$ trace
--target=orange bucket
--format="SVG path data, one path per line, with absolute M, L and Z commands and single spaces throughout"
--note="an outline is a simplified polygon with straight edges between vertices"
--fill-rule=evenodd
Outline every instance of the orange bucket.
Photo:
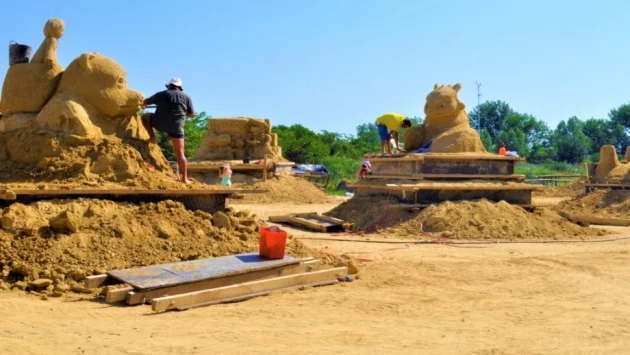
M 268 259 L 283 259 L 285 255 L 285 250 L 287 235 L 286 231 L 281 230 L 276 227 L 272 227 L 268 228 L 260 228 L 260 234 L 259 253 L 261 257 Z

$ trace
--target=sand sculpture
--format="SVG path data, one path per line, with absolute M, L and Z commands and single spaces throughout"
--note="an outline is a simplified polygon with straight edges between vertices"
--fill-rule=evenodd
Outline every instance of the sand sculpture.
M 621 162 L 619 161 L 615 147 L 612 145 L 606 145 L 600 148 L 600 160 L 597 164 L 594 177 L 596 181 L 617 182 L 630 182 L 630 164 L 627 160 L 630 149 L 626 148 L 626 162 Z
M 64 28 L 63 21 L 53 18 L 47 22 L 44 31 L 46 37 L 30 63 L 16 64 L 9 68 L 2 90 L 2 111 L 4 115 L 0 121 L 0 161 L 6 166 L 11 163 L 29 166 L 52 173 L 61 173 L 65 176 L 91 177 L 97 176 L 108 181 L 119 181 L 134 177 L 151 166 L 161 171 L 170 171 L 169 165 L 158 146 L 148 143 L 149 136 L 142 126 L 138 110 L 144 95 L 127 88 L 126 74 L 123 68 L 112 59 L 97 53 L 84 53 L 74 60 L 65 71 L 56 61 L 57 39 L 61 37 Z
M 459 153 L 466 152 L 487 153 L 477 132 L 470 127 L 469 119 L 465 109 L 465 104 L 459 101 L 458 93 L 462 86 L 458 83 L 452 86 L 435 84 L 434 88 L 427 97 L 424 109 L 426 117 L 422 124 L 407 129 L 404 135 L 405 143 L 405 149 L 410 152 L 415 151 L 432 141 L 429 152 L 438 153 Z
M 195 154 L 192 160 L 199 161 L 234 160 L 241 160 L 246 158 L 257 159 L 262 159 L 266 153 L 268 161 L 283 161 L 281 148 L 278 144 L 278 139 L 277 134 L 271 132 L 271 123 L 269 119 L 258 119 L 239 117 L 238 118 L 220 119 L 209 119 L 208 124 L 208 130 L 202 139 L 201 145 Z

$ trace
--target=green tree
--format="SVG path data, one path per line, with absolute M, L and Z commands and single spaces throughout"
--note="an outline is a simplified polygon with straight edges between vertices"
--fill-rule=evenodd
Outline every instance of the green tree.
M 323 140 L 321 136 L 309 129 L 299 124 L 289 126 L 280 125 L 273 128 L 273 132 L 278 134 L 278 143 L 283 149 L 283 155 L 288 159 L 296 163 L 311 164 L 315 164 L 321 162 L 323 158 L 330 155 L 330 148 Z
M 625 154 L 626 147 L 630 146 L 630 104 L 624 104 L 610 111 L 608 115 L 612 124 L 611 130 L 617 134 L 616 138 L 617 140 L 614 144 L 616 148 L 618 153 Z
M 580 121 L 577 117 L 570 117 L 567 122 L 563 121 L 560 122 L 553 134 L 553 144 L 556 155 L 556 160 L 571 163 L 581 163 L 586 155 L 588 154 L 591 143 L 589 139 L 584 133 L 584 122 Z
M 486 130 L 494 142 L 501 131 L 503 126 L 503 123 L 508 115 L 513 112 L 509 105 L 502 101 L 488 101 L 476 107 L 469 113 L 469 117 L 471 124 L 471 126 L 479 131 Z
M 550 152 L 548 148 L 551 140 L 551 131 L 545 122 L 536 119 L 532 115 L 515 112 L 511 112 L 506 117 L 502 125 L 501 130 L 495 140 L 495 145 L 501 142 L 505 142 L 507 146 L 508 150 L 515 150 L 521 155 L 527 157 L 529 162 L 541 162 L 550 158 Z

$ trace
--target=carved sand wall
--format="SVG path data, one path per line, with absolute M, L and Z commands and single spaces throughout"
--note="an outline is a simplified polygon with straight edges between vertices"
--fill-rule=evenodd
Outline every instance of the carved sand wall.
M 283 161 L 281 147 L 278 146 L 278 141 L 277 134 L 271 132 L 271 121 L 268 119 L 258 119 L 242 117 L 235 118 L 211 118 L 208 122 L 208 130 L 202 139 L 202 143 L 196 152 L 192 160 L 199 161 L 240 160 L 247 158 L 254 159 L 258 159 L 263 158 L 266 153 L 268 161 Z

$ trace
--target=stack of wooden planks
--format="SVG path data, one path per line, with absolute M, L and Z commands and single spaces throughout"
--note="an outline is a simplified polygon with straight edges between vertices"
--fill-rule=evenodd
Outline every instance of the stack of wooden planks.
M 171 310 L 181 310 L 214 304 L 244 300 L 278 291 L 334 284 L 348 275 L 348 269 L 344 267 L 320 269 L 320 261 L 312 258 L 295 258 L 288 256 L 279 260 L 268 260 L 260 257 L 258 253 L 251 253 L 229 256 L 110 271 L 106 274 L 88 277 L 85 281 L 85 288 L 108 286 L 104 299 L 109 303 L 125 302 L 129 305 L 151 304 L 153 312 L 161 312 Z
M 268 221 L 275 223 L 291 224 L 296 226 L 305 228 L 320 232 L 329 233 L 342 231 L 346 224 L 343 220 L 327 216 L 321 215 L 315 212 L 310 213 L 302 213 L 274 216 L 270 216 Z

